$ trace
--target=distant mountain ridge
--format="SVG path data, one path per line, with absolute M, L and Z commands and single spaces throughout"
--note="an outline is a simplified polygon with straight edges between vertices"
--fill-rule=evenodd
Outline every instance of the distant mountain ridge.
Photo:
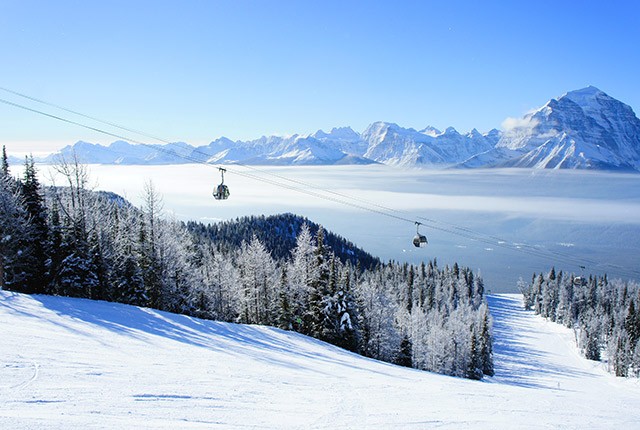
M 348 127 L 333 128 L 328 133 L 321 130 L 309 135 L 271 136 L 248 141 L 233 141 L 225 137 L 219 138 L 204 146 L 195 147 L 183 142 L 151 146 L 135 145 L 120 141 L 104 146 L 80 141 L 61 150 L 62 154 L 76 153 L 84 162 L 100 164 L 172 164 L 196 162 L 206 162 L 219 164 L 236 163 L 259 165 L 319 165 L 380 163 L 394 166 L 443 168 L 452 167 L 476 168 L 481 167 L 507 167 L 593 169 L 640 171 L 640 121 L 630 107 L 594 87 L 589 87 L 569 92 L 518 119 L 508 119 L 504 124 L 504 130 L 493 129 L 486 133 L 480 133 L 475 129 L 463 135 L 450 126 L 444 132 L 429 126 L 419 131 L 386 122 L 374 122 L 360 134 Z M 53 163 L 57 153 L 38 161 Z

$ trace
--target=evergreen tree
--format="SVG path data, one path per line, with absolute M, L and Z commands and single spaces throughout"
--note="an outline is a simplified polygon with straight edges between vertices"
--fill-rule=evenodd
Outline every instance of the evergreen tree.
M 308 333 L 310 336 L 322 339 L 327 333 L 326 326 L 327 322 L 326 319 L 330 298 L 328 287 L 329 281 L 329 271 L 327 253 L 327 249 L 324 244 L 324 232 L 321 226 L 318 231 L 316 239 L 315 258 L 315 271 L 318 275 L 312 280 L 308 309 L 306 315 L 305 324 L 309 329 Z
M 277 276 L 275 263 L 262 243 L 254 236 L 250 243 L 244 243 L 238 256 L 238 265 L 240 273 L 240 280 L 242 292 L 242 310 L 240 314 L 241 322 L 259 324 L 273 324 L 275 320 L 274 315 L 274 291 L 273 287 Z
M 483 368 L 481 353 L 480 349 L 478 347 L 478 343 L 477 338 L 475 334 L 472 329 L 471 335 L 469 357 L 466 372 L 466 378 L 474 380 L 478 380 L 482 379 L 483 371 L 482 366 Z
M 144 306 L 148 301 L 145 293 L 144 280 L 142 270 L 134 254 L 126 254 L 121 256 L 117 263 L 115 283 L 115 291 L 110 295 L 114 300 L 123 303 L 140 306 Z
M 1 163 L 0 176 L 4 178 L 6 178 L 10 176 L 9 172 L 9 168 L 8 157 L 6 151 L 6 146 L 3 145 L 2 152 L 2 159 Z
M 412 343 L 408 335 L 404 335 L 400 343 L 400 347 L 397 355 L 395 361 L 395 363 L 401 366 L 408 367 L 412 367 Z
M 336 296 L 337 296 L 339 331 L 336 344 L 341 347 L 351 351 L 356 351 L 358 344 L 358 328 L 356 324 L 357 320 L 357 306 L 351 290 L 351 270 L 348 264 L 343 273 Z
M 640 338 L 640 314 L 636 311 L 634 301 L 632 298 L 629 302 L 629 306 L 627 312 L 624 325 L 627 332 L 629 336 L 630 345 L 634 347 Z
M 113 257 L 111 261 L 111 280 L 106 295 L 112 300 L 123 303 L 141 306 L 148 304 L 148 299 L 145 295 L 144 275 L 141 266 L 141 245 L 139 241 L 140 219 L 137 213 L 133 209 L 126 207 L 113 213 L 116 218 L 111 232 L 112 236 Z
M 629 352 L 628 337 L 626 333 L 622 332 L 617 336 L 617 340 L 615 345 L 615 349 L 613 355 L 613 360 L 614 372 L 616 376 L 624 377 L 628 377 L 629 367 Z
M 491 333 L 491 328 L 489 311 L 488 307 L 485 306 L 482 322 L 482 327 L 479 340 L 479 350 L 482 367 L 481 367 L 483 375 L 494 376 L 493 353 L 493 341 Z
M 634 297 L 640 294 L 640 285 L 619 281 L 609 281 L 605 275 L 601 277 L 590 275 L 586 283 L 574 284 L 574 275 L 564 276 L 562 271 L 552 270 L 546 275 L 534 276 L 530 286 L 522 289 L 525 295 L 525 301 L 534 304 L 534 310 L 544 317 L 563 325 L 574 328 L 578 345 L 585 357 L 591 360 L 601 361 L 603 352 L 612 372 L 619 376 L 633 375 L 640 372 L 640 351 L 637 351 L 640 334 L 640 325 Z
M 29 266 L 32 261 L 29 254 L 28 244 L 30 236 L 30 228 L 28 214 L 25 209 L 23 200 L 15 180 L 7 174 L 9 168 L 4 166 L 0 174 L 0 288 L 23 292 L 28 292 L 28 278 Z
M 586 336 L 587 336 L 586 344 L 584 349 L 585 357 L 590 360 L 599 361 L 601 360 L 600 347 L 598 337 L 596 332 L 587 332 Z
M 92 289 L 90 298 L 94 300 L 104 300 L 108 299 L 108 288 L 110 281 L 110 275 L 109 264 L 106 260 L 106 256 L 96 232 L 94 232 L 89 239 L 90 264 L 94 271 L 96 283 Z
M 294 330 L 306 334 L 310 334 L 310 325 L 308 309 L 313 286 L 319 275 L 316 255 L 316 247 L 313 243 L 313 239 L 307 224 L 303 224 L 301 227 L 296 239 L 296 246 L 292 252 L 292 257 L 288 267 L 289 288 Z
M 20 190 L 22 197 L 23 204 L 26 210 L 30 227 L 26 245 L 28 249 L 29 261 L 26 277 L 26 291 L 32 293 L 45 293 L 48 282 L 48 276 L 46 264 L 49 253 L 49 231 L 47 221 L 47 214 L 41 189 L 34 163 L 33 157 L 27 157 L 25 160 L 25 166 L 24 177 L 20 185 Z
M 277 314 L 277 323 L 278 327 L 287 330 L 293 330 L 293 318 L 289 296 L 290 296 L 287 275 L 287 266 L 285 265 L 281 268 L 280 281 L 278 293 L 279 297 L 279 304 Z
M 338 285 L 338 277 L 336 263 L 336 259 L 333 254 L 331 257 L 328 279 L 328 284 L 321 299 L 322 304 L 321 315 L 319 338 L 327 342 L 334 344 L 339 344 L 341 337 L 341 318 L 343 310 L 342 295 L 343 293 Z
M 166 261 L 162 247 L 160 243 L 160 222 L 159 217 L 162 211 L 162 200 L 160 196 L 157 192 L 152 182 L 144 183 L 143 197 L 142 218 L 140 222 L 139 239 L 140 258 L 139 263 L 142 271 L 143 281 L 146 290 L 144 294 L 148 301 L 147 306 L 157 309 L 165 309 L 163 298 L 163 279 L 166 274 Z
M 142 279 L 142 283 L 145 289 L 143 296 L 147 299 L 145 306 L 157 309 L 161 309 L 162 304 L 161 299 L 162 290 L 161 277 L 161 263 L 156 253 L 156 247 L 147 230 L 147 225 L 142 219 L 139 228 L 138 244 L 140 251 L 140 255 L 138 263 L 141 271 Z
M 62 262 L 64 258 L 62 246 L 63 238 L 63 227 L 61 223 L 60 214 L 57 200 L 53 199 L 51 205 L 49 212 L 49 218 L 48 222 L 50 235 L 50 257 L 47 265 L 49 281 L 47 288 L 47 294 L 59 294 L 58 283 L 59 275 Z
M 410 265 L 408 272 L 407 281 L 406 298 L 405 302 L 407 311 L 410 313 L 412 309 L 413 305 L 413 297 L 415 276 L 414 271 L 413 265 Z

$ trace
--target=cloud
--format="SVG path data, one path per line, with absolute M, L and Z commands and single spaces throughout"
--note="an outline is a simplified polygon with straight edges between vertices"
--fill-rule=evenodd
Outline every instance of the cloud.
M 530 117 L 524 116 L 526 117 L 518 118 L 509 117 L 504 120 L 501 125 L 503 130 L 507 133 L 510 132 L 516 132 L 520 133 L 525 132 L 531 130 L 536 127 L 539 123 L 539 121 Z

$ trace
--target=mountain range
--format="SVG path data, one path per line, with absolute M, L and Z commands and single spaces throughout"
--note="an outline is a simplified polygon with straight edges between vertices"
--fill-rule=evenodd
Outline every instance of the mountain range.
M 494 129 L 482 134 L 475 129 L 462 135 L 451 126 L 443 131 L 430 127 L 417 130 L 386 122 L 374 122 L 360 134 L 349 127 L 334 128 L 327 132 L 320 130 L 310 135 L 270 136 L 248 141 L 235 141 L 221 137 L 204 146 L 195 147 L 183 142 L 160 145 L 141 145 L 118 141 L 106 146 L 80 141 L 38 161 L 49 163 L 54 162 L 57 155 L 75 152 L 83 162 L 102 164 L 170 164 L 204 162 L 219 164 L 236 163 L 259 165 L 316 165 L 381 163 L 393 166 L 447 168 L 508 167 L 590 169 L 640 171 L 640 121 L 630 107 L 592 86 L 585 88 L 566 93 L 518 119 L 508 118 L 503 124 L 502 130 Z

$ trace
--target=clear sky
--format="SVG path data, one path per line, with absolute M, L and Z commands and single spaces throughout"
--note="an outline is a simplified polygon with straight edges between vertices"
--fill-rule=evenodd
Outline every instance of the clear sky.
M 431 125 L 441 129 L 452 126 L 460 131 L 497 129 L 507 117 L 517 117 L 568 91 L 593 85 L 631 106 L 637 114 L 640 109 L 640 2 L 635 0 L 607 1 L 576 0 L 500 1 L 287 1 L 283 0 L 181 1 L 0 0 L 0 86 L 174 141 L 204 144 L 221 136 L 244 140 L 272 134 L 308 133 L 348 125 L 361 132 L 373 121 L 387 121 L 418 129 Z M 57 149 L 80 139 L 103 144 L 116 139 L 0 104 L 0 144 L 6 144 L 10 153 Z M 51 108 L 40 106 L 0 91 L 0 97 L 55 113 Z

